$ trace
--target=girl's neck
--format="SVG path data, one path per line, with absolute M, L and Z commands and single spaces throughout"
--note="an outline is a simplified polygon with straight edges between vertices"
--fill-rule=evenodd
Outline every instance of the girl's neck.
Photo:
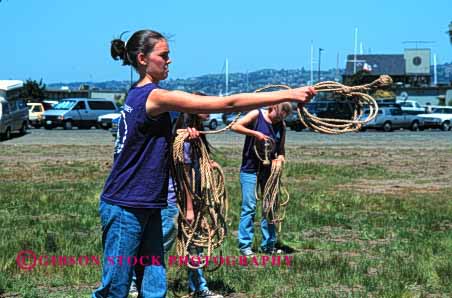
M 265 121 L 270 124 L 273 124 L 273 122 L 270 117 L 269 114 L 269 109 L 265 110 L 264 109 L 263 114 L 262 112 Z
M 152 78 L 149 74 L 145 74 L 145 75 L 140 77 L 140 79 L 136 85 L 137 87 L 141 87 L 150 83 L 153 83 L 158 84 L 159 81 Z

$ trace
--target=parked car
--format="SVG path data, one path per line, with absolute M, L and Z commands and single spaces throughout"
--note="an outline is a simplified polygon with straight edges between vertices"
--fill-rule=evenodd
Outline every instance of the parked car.
M 118 128 L 120 119 L 120 117 L 119 117 L 112 119 L 112 126 L 110 130 L 114 138 L 116 139 L 117 135 Z
M 402 101 L 404 100 L 399 101 L 399 99 L 397 102 L 400 106 L 403 112 L 407 114 L 413 114 L 418 115 L 416 114 L 421 114 L 425 113 L 425 108 L 423 107 L 417 102 L 413 100 L 408 100 Z
M 120 117 L 122 115 L 119 113 L 110 113 L 108 114 L 107 114 L 99 116 L 97 122 L 98 122 L 98 126 L 102 128 L 107 130 L 111 128 L 112 126 L 112 121 L 115 119 Z
M 379 108 L 377 115 L 374 119 L 366 124 L 363 128 L 363 130 L 370 128 L 382 130 L 388 132 L 401 128 L 408 129 L 415 131 L 424 129 L 424 119 L 418 115 L 404 113 L 399 105 L 392 105 L 394 106 L 383 107 Z M 367 117 L 369 112 L 368 110 L 364 112 L 363 119 Z
M 225 125 L 229 125 L 237 116 L 238 113 L 236 112 L 231 113 L 223 114 L 222 118 L 224 121 Z M 239 119 L 243 118 L 246 114 L 248 112 L 242 112 L 239 118 Z
M 11 138 L 11 133 L 18 132 L 25 135 L 28 124 L 28 110 L 25 101 L 21 96 L 23 85 L 23 81 L 13 80 L 0 80 L 0 137 L 3 139 L 7 139 Z
M 51 104 L 45 101 L 41 102 L 27 103 L 29 114 L 29 125 L 35 127 L 35 128 L 39 128 L 41 127 L 42 119 L 42 115 L 44 111 L 52 108 Z
M 421 114 L 417 115 L 424 120 L 425 126 L 427 128 L 439 128 L 444 131 L 448 131 L 451 130 L 452 116 L 452 107 L 440 106 L 431 106 L 432 113 Z
M 209 115 L 208 119 L 204 120 L 203 122 L 203 126 L 207 127 L 212 130 L 216 130 L 219 125 L 223 124 L 222 115 L 222 113 L 214 113 Z
M 89 128 L 92 126 L 98 126 L 98 117 L 109 113 L 114 113 L 118 111 L 117 107 L 114 101 L 115 100 L 107 99 L 70 98 L 62 100 L 51 109 L 44 112 L 42 118 L 43 124 L 46 129 L 50 129 L 61 126 L 65 129 L 70 129 L 74 126 L 81 128 Z

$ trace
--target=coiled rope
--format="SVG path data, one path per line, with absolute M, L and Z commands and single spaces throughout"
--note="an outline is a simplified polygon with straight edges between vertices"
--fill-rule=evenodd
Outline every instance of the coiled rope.
M 331 92 L 342 96 L 353 102 L 355 108 L 353 114 L 352 119 L 341 119 L 321 118 L 311 114 L 304 106 L 300 110 L 300 107 L 297 107 L 297 111 L 299 118 L 303 125 L 317 132 L 329 134 L 339 134 L 358 131 L 365 124 L 373 120 L 376 116 L 378 112 L 378 105 L 373 97 L 366 93 L 371 90 L 391 85 L 392 83 L 392 78 L 387 75 L 383 75 L 369 84 L 354 86 L 347 86 L 340 83 L 331 81 L 321 82 L 314 85 L 315 90 L 319 92 Z M 369 107 L 369 113 L 363 120 L 362 118 L 365 104 Z
M 254 145 L 254 150 L 257 157 L 262 163 L 259 167 L 257 175 L 258 179 L 255 189 L 255 195 L 257 199 L 262 201 L 263 214 L 268 221 L 273 224 L 279 224 L 279 233 L 281 230 L 282 223 L 285 217 L 286 207 L 290 199 L 289 193 L 282 183 L 283 163 L 275 160 L 276 154 L 272 157 L 272 153 L 276 145 L 274 139 L 268 138 L 264 143 L 264 150 L 260 149 L 262 156 L 259 152 L 256 145 Z M 262 169 L 261 167 L 268 167 L 271 163 L 270 174 L 266 181 L 262 191 L 262 196 L 259 195 L 259 191 L 260 185 L 259 180 Z M 282 194 L 284 195 L 285 199 L 282 199 Z
M 376 116 L 378 112 L 378 105 L 373 97 L 366 93 L 372 90 L 391 85 L 393 79 L 387 75 L 383 75 L 369 84 L 353 86 L 347 86 L 337 82 L 331 81 L 319 82 L 313 86 L 316 91 L 321 92 L 327 92 L 334 93 L 342 97 L 334 99 L 338 101 L 351 101 L 354 105 L 354 109 L 352 119 L 343 119 L 323 118 L 311 114 L 303 105 L 300 109 L 300 104 L 297 108 L 297 114 L 302 124 L 314 131 L 327 134 L 339 134 L 358 131 L 365 124 L 373 120 Z M 255 91 L 260 92 L 270 88 L 291 89 L 288 85 L 268 85 Z M 365 105 L 369 107 L 369 114 L 362 120 Z
M 178 130 L 173 146 L 173 154 L 174 170 L 173 177 L 177 186 L 177 194 L 179 214 L 178 223 L 179 227 L 176 248 L 178 256 L 190 256 L 190 251 L 193 247 L 207 249 L 207 256 L 211 256 L 213 250 L 219 247 L 224 240 L 227 230 L 226 222 L 228 207 L 228 199 L 224 181 L 224 173 L 220 167 L 216 167 L 212 168 L 209 154 L 206 147 L 203 142 L 199 139 L 191 141 L 191 147 L 197 157 L 197 162 L 199 162 L 199 173 L 193 173 L 190 175 L 185 171 L 184 148 L 184 143 L 188 136 L 187 130 Z M 192 198 L 194 214 L 194 221 L 190 224 L 186 219 L 186 204 L 188 195 Z M 194 269 L 203 267 L 206 263 L 194 264 L 188 263 L 188 267 Z M 217 133 L 225 130 L 225 129 L 214 132 L 199 132 L 202 133 Z M 194 178 L 199 174 L 199 179 Z M 186 189 L 189 193 L 182 190 Z M 183 189 L 182 185 L 186 185 Z

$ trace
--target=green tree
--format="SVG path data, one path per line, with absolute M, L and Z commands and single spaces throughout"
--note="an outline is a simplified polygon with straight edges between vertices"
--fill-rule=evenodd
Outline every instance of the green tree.
M 24 89 L 23 87 L 22 96 L 28 101 L 26 102 L 35 101 L 41 102 L 44 98 L 44 92 L 46 89 L 46 85 L 42 83 L 42 78 L 39 82 L 35 80 L 28 79 L 24 84 Z
M 360 70 L 351 76 L 346 78 L 343 82 L 345 85 L 352 86 L 360 85 L 365 83 L 369 80 L 367 79 L 366 81 L 366 76 L 367 72 L 363 70 Z

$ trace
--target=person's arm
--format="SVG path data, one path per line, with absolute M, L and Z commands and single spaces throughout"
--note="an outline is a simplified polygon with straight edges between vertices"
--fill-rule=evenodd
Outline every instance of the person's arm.
M 211 96 L 202 96 L 180 91 L 169 91 L 162 89 L 156 89 L 152 91 L 148 97 L 146 104 L 146 111 L 151 116 L 156 116 L 164 112 L 173 111 L 185 112 L 194 114 L 201 113 L 231 112 L 238 111 L 245 111 L 264 106 L 281 103 L 287 101 L 294 101 L 300 103 L 307 103 L 317 93 L 313 87 L 303 87 L 299 88 L 271 92 L 251 93 L 242 93 L 223 97 Z
M 264 134 L 260 132 L 247 128 L 250 127 L 252 123 L 255 123 L 257 119 L 259 114 L 259 110 L 253 110 L 248 113 L 242 118 L 237 121 L 231 128 L 233 131 L 241 134 L 249 136 L 254 137 L 260 141 L 265 141 L 269 137 Z
M 277 159 L 283 162 L 285 161 L 285 148 L 286 130 L 286 126 L 284 122 L 282 122 L 282 134 L 280 146 L 280 149 L 278 153 Z
M 191 224 L 194 220 L 194 216 L 193 201 L 192 197 L 191 192 L 188 185 L 187 186 L 184 180 L 183 187 L 183 191 L 185 192 L 186 196 L 186 220 Z M 191 175 L 191 166 L 187 164 L 184 167 L 185 171 L 188 175 L 189 178 Z

